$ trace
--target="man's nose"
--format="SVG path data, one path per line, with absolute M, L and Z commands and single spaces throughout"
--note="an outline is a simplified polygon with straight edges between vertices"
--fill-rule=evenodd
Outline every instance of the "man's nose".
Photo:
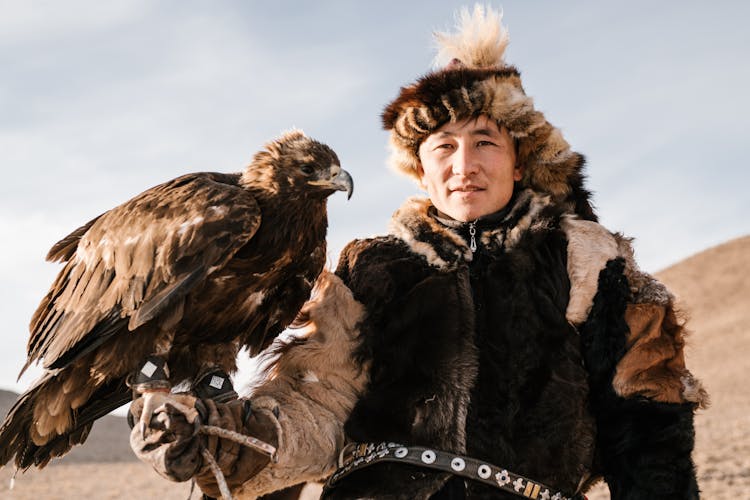
M 461 145 L 456 150 L 453 156 L 453 163 L 452 170 L 454 174 L 467 176 L 478 172 L 479 168 L 478 157 L 471 148 Z

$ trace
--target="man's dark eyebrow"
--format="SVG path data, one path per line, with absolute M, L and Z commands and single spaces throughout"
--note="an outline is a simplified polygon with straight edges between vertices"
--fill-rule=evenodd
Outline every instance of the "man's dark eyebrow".
M 497 134 L 494 134 L 492 130 L 488 128 L 482 128 L 480 129 L 476 129 L 471 132 L 471 135 L 484 135 L 492 137 L 493 137 Z
M 446 131 L 440 131 L 431 135 L 431 137 L 437 138 L 450 137 L 454 136 L 456 134 Z
M 491 129 L 487 128 L 481 128 L 470 131 L 471 136 L 482 135 L 492 137 L 496 136 Z M 440 139 L 446 137 L 452 137 L 456 135 L 455 133 L 447 131 L 441 131 L 434 133 L 431 137 Z

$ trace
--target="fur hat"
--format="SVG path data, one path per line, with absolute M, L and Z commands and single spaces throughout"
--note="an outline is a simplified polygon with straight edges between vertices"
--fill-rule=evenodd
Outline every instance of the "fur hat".
M 559 201 L 568 201 L 575 205 L 575 211 L 589 220 L 595 218 L 588 203 L 588 193 L 583 187 L 583 156 L 572 151 L 559 130 L 547 122 L 543 114 L 535 109 L 532 100 L 523 90 L 519 71 L 504 61 L 504 53 L 509 40 L 508 31 L 501 25 L 502 13 L 476 5 L 471 13 L 467 7 L 459 11 L 457 33 L 436 33 L 439 49 L 435 62 L 441 66 L 410 85 L 402 88 L 397 98 L 386 107 L 382 115 L 384 128 L 390 132 L 391 167 L 417 180 L 418 148 L 424 139 L 444 124 L 484 114 L 506 127 L 518 146 L 517 163 L 525 170 L 520 185 L 551 195 Z

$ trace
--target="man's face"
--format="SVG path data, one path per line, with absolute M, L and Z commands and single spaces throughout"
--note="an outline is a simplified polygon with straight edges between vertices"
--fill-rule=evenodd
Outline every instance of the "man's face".
M 498 127 L 497 123 L 484 115 L 454 123 L 447 123 L 427 137 L 419 147 L 420 168 L 418 172 L 422 185 L 427 191 L 432 202 L 437 209 L 458 221 L 467 222 L 500 210 L 509 202 L 513 194 L 514 182 L 521 179 L 522 171 L 515 166 L 516 158 L 514 145 L 507 129 Z

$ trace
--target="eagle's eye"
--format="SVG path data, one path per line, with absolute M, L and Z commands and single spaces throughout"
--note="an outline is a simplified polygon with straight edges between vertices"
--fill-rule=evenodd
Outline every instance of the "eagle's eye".
M 305 164 L 300 167 L 301 172 L 305 174 L 306 175 L 310 175 L 314 172 L 314 168 L 310 165 Z

